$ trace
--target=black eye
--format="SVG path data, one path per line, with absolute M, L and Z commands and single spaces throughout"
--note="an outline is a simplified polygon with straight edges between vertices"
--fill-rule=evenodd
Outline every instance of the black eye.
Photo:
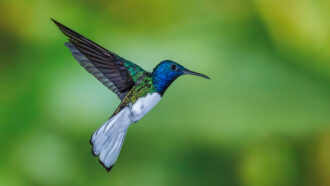
M 171 67 L 170 68 L 175 71 L 177 70 L 177 66 L 175 65 L 171 65 Z

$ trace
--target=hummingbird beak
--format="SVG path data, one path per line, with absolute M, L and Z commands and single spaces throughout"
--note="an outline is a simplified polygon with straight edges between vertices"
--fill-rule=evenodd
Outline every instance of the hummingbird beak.
M 187 75 L 193 75 L 203 77 L 203 78 L 210 79 L 209 77 L 200 73 L 194 72 L 186 69 L 182 72 Z

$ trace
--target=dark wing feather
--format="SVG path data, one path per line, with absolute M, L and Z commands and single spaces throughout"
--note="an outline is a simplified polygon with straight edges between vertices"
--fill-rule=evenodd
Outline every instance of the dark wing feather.
M 134 81 L 126 67 L 128 65 L 136 65 L 124 59 L 109 51 L 83 36 L 67 27 L 56 21 L 52 19 L 52 20 L 64 34 L 68 37 L 70 42 L 64 43 L 70 50 L 73 55 L 77 60 L 85 69 L 96 77 L 100 81 L 111 90 L 117 94 L 121 100 L 126 94 L 134 85 Z

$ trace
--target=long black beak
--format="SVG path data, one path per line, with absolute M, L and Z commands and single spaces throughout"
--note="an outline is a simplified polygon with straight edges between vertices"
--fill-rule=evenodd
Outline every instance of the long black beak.
M 211 79 L 209 77 L 200 73 L 194 72 L 186 69 L 185 71 L 184 69 L 184 74 L 191 75 L 199 76 L 207 79 Z

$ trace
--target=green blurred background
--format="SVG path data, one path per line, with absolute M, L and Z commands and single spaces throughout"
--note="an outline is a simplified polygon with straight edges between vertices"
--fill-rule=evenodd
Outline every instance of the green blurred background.
M 149 0 L 88 0 L 76 1 L 59 0 L 55 1 L 35 0 L 1 0 L 0 5 L 0 86 L 0 186 L 46 185 L 119 185 L 163 186 L 167 185 L 280 186 L 330 186 L 330 2 L 326 0 L 168 0 L 161 1 Z M 130 127 L 120 155 L 114 169 L 109 173 L 98 163 L 98 159 L 92 156 L 89 141 L 91 134 L 108 119 L 119 103 L 117 97 L 88 73 L 74 60 L 69 51 L 63 44 L 67 40 L 51 21 L 51 17 L 74 29 L 110 50 L 150 71 L 162 59 L 172 59 L 193 70 L 210 75 L 211 81 L 191 76 L 182 77 L 170 87 L 159 104 L 137 124 Z

